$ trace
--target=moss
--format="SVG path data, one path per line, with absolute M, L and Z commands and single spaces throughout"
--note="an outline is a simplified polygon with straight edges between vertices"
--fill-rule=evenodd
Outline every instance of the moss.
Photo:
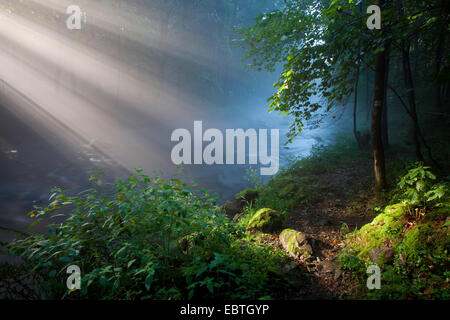
M 386 207 L 384 211 L 375 218 L 371 223 L 366 225 L 355 233 L 351 235 L 350 246 L 359 253 L 358 256 L 363 259 L 368 259 L 372 250 L 381 248 L 392 239 L 397 239 L 401 237 L 404 229 L 404 220 L 406 205 L 402 204 L 398 204 Z
M 295 258 L 302 256 L 307 257 L 311 257 L 312 253 L 312 248 L 308 243 L 305 235 L 302 233 L 292 229 L 286 229 L 282 231 L 279 237 L 281 243 L 283 247 L 289 255 Z
M 445 217 L 435 210 L 428 212 L 426 216 L 419 220 L 414 221 L 415 226 L 408 230 L 406 226 L 410 225 L 411 218 L 408 212 L 408 205 L 398 204 L 389 206 L 371 222 L 359 230 L 349 235 L 347 245 L 340 254 L 339 259 L 342 268 L 358 276 L 361 281 L 361 288 L 365 288 L 366 273 L 364 267 L 374 261 L 383 268 L 383 288 L 377 292 L 362 292 L 370 297 L 385 299 L 403 299 L 408 297 L 435 298 L 449 297 L 448 282 L 448 252 L 450 248 L 449 228 L 442 227 Z
M 246 202 L 251 202 L 257 199 L 259 195 L 258 191 L 252 188 L 248 188 L 243 190 L 242 191 L 235 195 L 235 199 L 238 200 L 242 200 Z
M 255 214 L 250 220 L 247 226 L 250 229 L 254 229 L 265 232 L 272 232 L 276 230 L 281 228 L 284 222 L 285 215 L 275 210 L 268 208 L 263 208 L 258 210 Z
M 450 242 L 449 233 L 448 229 L 439 228 L 437 229 L 434 228 L 435 223 L 429 222 L 424 224 L 419 224 L 407 232 L 402 242 L 399 246 L 399 250 L 405 258 L 414 260 L 425 253 L 435 256 L 439 256 L 445 254 L 445 251 L 448 251 Z

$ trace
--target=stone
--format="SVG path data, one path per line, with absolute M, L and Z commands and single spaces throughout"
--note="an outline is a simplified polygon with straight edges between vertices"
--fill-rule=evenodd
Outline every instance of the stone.
M 247 227 L 249 229 L 253 229 L 261 231 L 265 233 L 269 233 L 282 228 L 284 221 L 284 215 L 278 211 L 268 208 L 263 208 L 258 210 L 255 214 L 249 221 Z
M 385 250 L 383 254 L 384 254 L 384 259 L 385 257 L 386 261 L 390 261 L 393 260 L 394 257 L 396 252 L 395 251 L 394 249 L 390 248 L 389 248 Z
M 304 233 L 291 229 L 285 229 L 280 234 L 279 238 L 284 250 L 288 253 L 288 255 L 294 258 L 298 258 L 303 257 L 307 258 L 311 257 L 313 252 L 311 246 L 308 242 L 306 235 Z
M 234 196 L 232 199 L 228 200 L 222 205 L 221 210 L 227 216 L 237 222 L 240 218 L 240 214 L 246 205 L 253 201 L 257 199 L 259 195 L 257 191 L 250 188 L 247 188 Z
M 382 248 L 373 248 L 369 253 L 370 259 L 372 262 L 377 263 L 383 250 Z
M 222 212 L 230 218 L 233 219 L 236 215 L 242 211 L 243 208 L 244 207 L 239 205 L 238 201 L 234 200 L 228 200 L 222 205 L 221 210 Z
M 259 196 L 259 192 L 251 188 L 247 188 L 235 195 L 235 199 L 237 200 L 240 205 L 244 206 L 248 203 L 255 201 Z
M 375 263 L 378 263 L 381 257 L 382 258 L 383 257 L 385 261 L 390 261 L 394 258 L 395 254 L 395 250 L 391 248 L 387 247 L 383 247 L 381 248 L 375 248 L 373 249 L 369 252 L 370 260 Z

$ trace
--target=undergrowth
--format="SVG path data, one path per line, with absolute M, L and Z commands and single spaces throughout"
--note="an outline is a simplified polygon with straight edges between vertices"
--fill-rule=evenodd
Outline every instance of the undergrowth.
M 28 214 L 30 218 L 37 221 L 44 216 L 58 215 L 62 208 L 70 208 L 70 214 L 64 222 L 50 226 L 49 233 L 32 235 L 12 242 L 6 246 L 10 255 L 21 258 L 21 274 L 7 274 L 9 278 L 32 275 L 34 280 L 33 289 L 40 298 L 57 299 L 262 299 L 275 297 L 288 291 L 289 285 L 283 278 L 279 266 L 285 260 L 282 253 L 266 245 L 244 239 L 244 229 L 221 214 L 212 197 L 205 191 L 196 192 L 188 188 L 186 184 L 177 178 L 166 181 L 157 177 L 150 179 L 139 170 L 126 181 L 115 181 L 113 193 L 103 194 L 96 175 L 91 176 L 93 188 L 75 196 L 69 196 L 62 190 L 56 189 L 50 198 L 48 207 L 38 208 Z M 70 265 L 80 266 L 81 274 L 81 290 L 66 285 L 67 270 Z M 31 295 L 21 294 L 9 297 L 21 299 Z

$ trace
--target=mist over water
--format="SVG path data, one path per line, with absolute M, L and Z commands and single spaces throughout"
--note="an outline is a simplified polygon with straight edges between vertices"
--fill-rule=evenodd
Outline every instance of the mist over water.
M 186 128 L 192 132 L 195 119 L 203 121 L 204 130 L 209 128 L 226 129 L 280 129 L 280 166 L 285 167 L 291 158 L 308 155 L 313 144 L 320 138 L 326 139 L 329 128 L 311 130 L 307 129 L 289 146 L 283 147 L 290 120 L 283 116 L 268 113 L 267 97 L 272 94 L 275 75 L 244 70 L 239 51 L 226 59 L 220 49 L 209 47 L 206 35 L 199 33 L 201 21 L 194 25 L 195 11 L 186 11 L 182 22 L 173 17 L 164 30 L 161 19 L 165 12 L 156 12 L 143 1 L 81 1 L 77 3 L 88 16 L 82 30 L 68 30 L 65 25 L 67 6 L 73 3 L 67 0 L 39 0 L 19 2 L 4 0 L 0 10 L 0 225 L 21 229 L 31 223 L 25 214 L 35 205 L 45 205 L 52 188 L 58 186 L 73 193 L 88 189 L 90 169 L 97 167 L 105 171 L 107 181 L 125 177 L 136 167 L 142 167 L 146 173 L 152 175 L 153 170 L 160 170 L 166 178 L 178 171 L 171 161 L 171 150 L 175 144 L 170 141 L 172 131 L 178 128 Z M 185 179 L 197 179 L 199 184 L 226 199 L 250 183 L 244 178 L 249 165 L 185 165 Z M 221 90 L 214 89 L 218 82 L 224 82 Z M 179 23 L 187 24 L 181 29 Z M 202 29 L 209 30 L 206 24 Z

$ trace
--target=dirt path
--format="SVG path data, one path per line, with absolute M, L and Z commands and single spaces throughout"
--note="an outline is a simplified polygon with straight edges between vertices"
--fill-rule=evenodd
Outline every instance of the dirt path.
M 344 241 L 345 234 L 370 222 L 375 216 L 374 210 L 370 208 L 372 191 L 371 184 L 372 163 L 369 159 L 356 163 L 350 167 L 337 169 L 332 173 L 323 174 L 320 178 L 327 182 L 319 201 L 307 207 L 298 208 L 291 213 L 290 221 L 288 227 L 297 230 L 306 234 L 313 249 L 313 258 L 305 261 L 299 259 L 292 262 L 287 268 L 288 277 L 293 283 L 297 293 L 289 299 L 338 299 L 348 295 L 356 284 L 355 280 L 338 268 L 337 257 L 339 252 L 344 246 Z M 277 235 L 272 240 L 275 244 L 282 248 Z

